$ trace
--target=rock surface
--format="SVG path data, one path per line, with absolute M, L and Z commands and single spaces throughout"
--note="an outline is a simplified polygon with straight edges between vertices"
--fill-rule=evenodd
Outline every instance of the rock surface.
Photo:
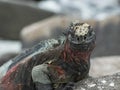
M 120 30 L 120 15 L 116 16 L 114 16 L 101 21 L 97 23 L 96 24 L 96 29 L 95 27 L 96 33 L 96 47 L 94 51 L 95 51 L 93 55 L 94 56 L 100 56 L 98 57 L 103 56 L 107 56 L 116 55 L 120 55 L 120 46 L 119 48 L 120 42 L 119 36 Z
M 120 72 L 120 56 L 111 56 L 107 57 L 102 57 L 92 58 L 91 60 L 90 75 L 90 76 L 94 77 L 98 77 L 108 75 L 114 75 L 112 74 Z
M 107 76 L 96 78 L 88 78 L 83 80 L 79 82 L 75 85 L 74 90 L 120 90 L 120 73 L 118 73 L 113 75 Z
M 91 64 L 90 75 L 91 77 L 78 82 L 75 86 L 74 89 L 75 90 L 120 90 L 120 64 L 119 66 L 120 62 L 120 56 L 111 56 L 107 57 L 100 57 L 94 58 L 91 60 Z
M 0 0 L 0 37 L 2 37 L 4 39 L 20 39 L 19 37 L 19 33 L 23 27 L 27 25 L 43 19 L 48 17 L 54 15 L 53 13 L 46 11 L 40 9 L 36 7 L 33 7 L 32 3 L 26 1 L 26 2 L 23 0 Z

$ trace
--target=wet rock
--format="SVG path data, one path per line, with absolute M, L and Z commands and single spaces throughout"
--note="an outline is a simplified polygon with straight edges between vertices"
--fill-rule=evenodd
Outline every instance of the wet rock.
M 118 73 L 116 74 L 107 76 L 96 78 L 88 78 L 83 80 L 79 82 L 75 85 L 74 90 L 119 90 L 120 88 L 120 73 Z

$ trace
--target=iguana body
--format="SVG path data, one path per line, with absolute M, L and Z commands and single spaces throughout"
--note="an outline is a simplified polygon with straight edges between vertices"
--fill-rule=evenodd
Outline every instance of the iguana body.
M 17 56 L 14 58 L 10 60 L 4 64 L 0 67 L 0 71 L 1 75 L 0 74 L 0 79 L 5 75 L 7 71 L 13 67 L 15 65 L 21 61 L 28 57 L 31 57 L 39 53 L 39 54 L 48 50 L 51 48 L 54 48 L 62 44 L 65 39 L 65 38 L 66 37 L 62 36 L 58 39 L 50 39 L 43 41 L 42 41 L 33 47 L 29 49 L 25 50 Z
M 30 57 L 25 58 L 18 63 L 13 66 L 7 73 L 2 80 L 2 86 L 3 90 L 41 90 L 42 87 L 42 90 L 53 90 L 53 88 L 56 88 L 52 85 L 61 84 L 65 84 L 69 82 L 75 82 L 80 80 L 84 78 L 88 75 L 90 65 L 90 61 L 89 61 L 91 53 L 94 48 L 95 44 L 95 37 L 94 32 L 88 24 L 81 23 L 77 22 L 78 23 L 72 23 L 67 33 L 66 38 L 62 44 L 57 46 L 53 48 L 49 48 L 49 49 L 41 53 L 39 53 Z

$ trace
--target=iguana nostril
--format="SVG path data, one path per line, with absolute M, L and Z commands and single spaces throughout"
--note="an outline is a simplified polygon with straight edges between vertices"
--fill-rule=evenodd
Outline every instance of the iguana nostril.
M 78 42 L 80 39 L 78 36 L 77 38 Z
M 78 41 L 82 40 L 80 41 L 86 40 L 87 37 L 85 36 L 83 37 L 77 37 L 76 40 Z
M 84 36 L 84 40 L 86 40 L 86 38 L 88 37 Z

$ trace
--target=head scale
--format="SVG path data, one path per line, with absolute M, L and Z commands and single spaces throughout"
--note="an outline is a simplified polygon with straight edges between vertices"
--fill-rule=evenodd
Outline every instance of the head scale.
M 78 35 L 78 37 L 87 35 L 87 34 L 89 31 L 90 25 L 86 23 L 72 23 L 72 26 L 70 26 L 70 29 L 74 31 L 72 32 L 74 32 L 77 37 Z

